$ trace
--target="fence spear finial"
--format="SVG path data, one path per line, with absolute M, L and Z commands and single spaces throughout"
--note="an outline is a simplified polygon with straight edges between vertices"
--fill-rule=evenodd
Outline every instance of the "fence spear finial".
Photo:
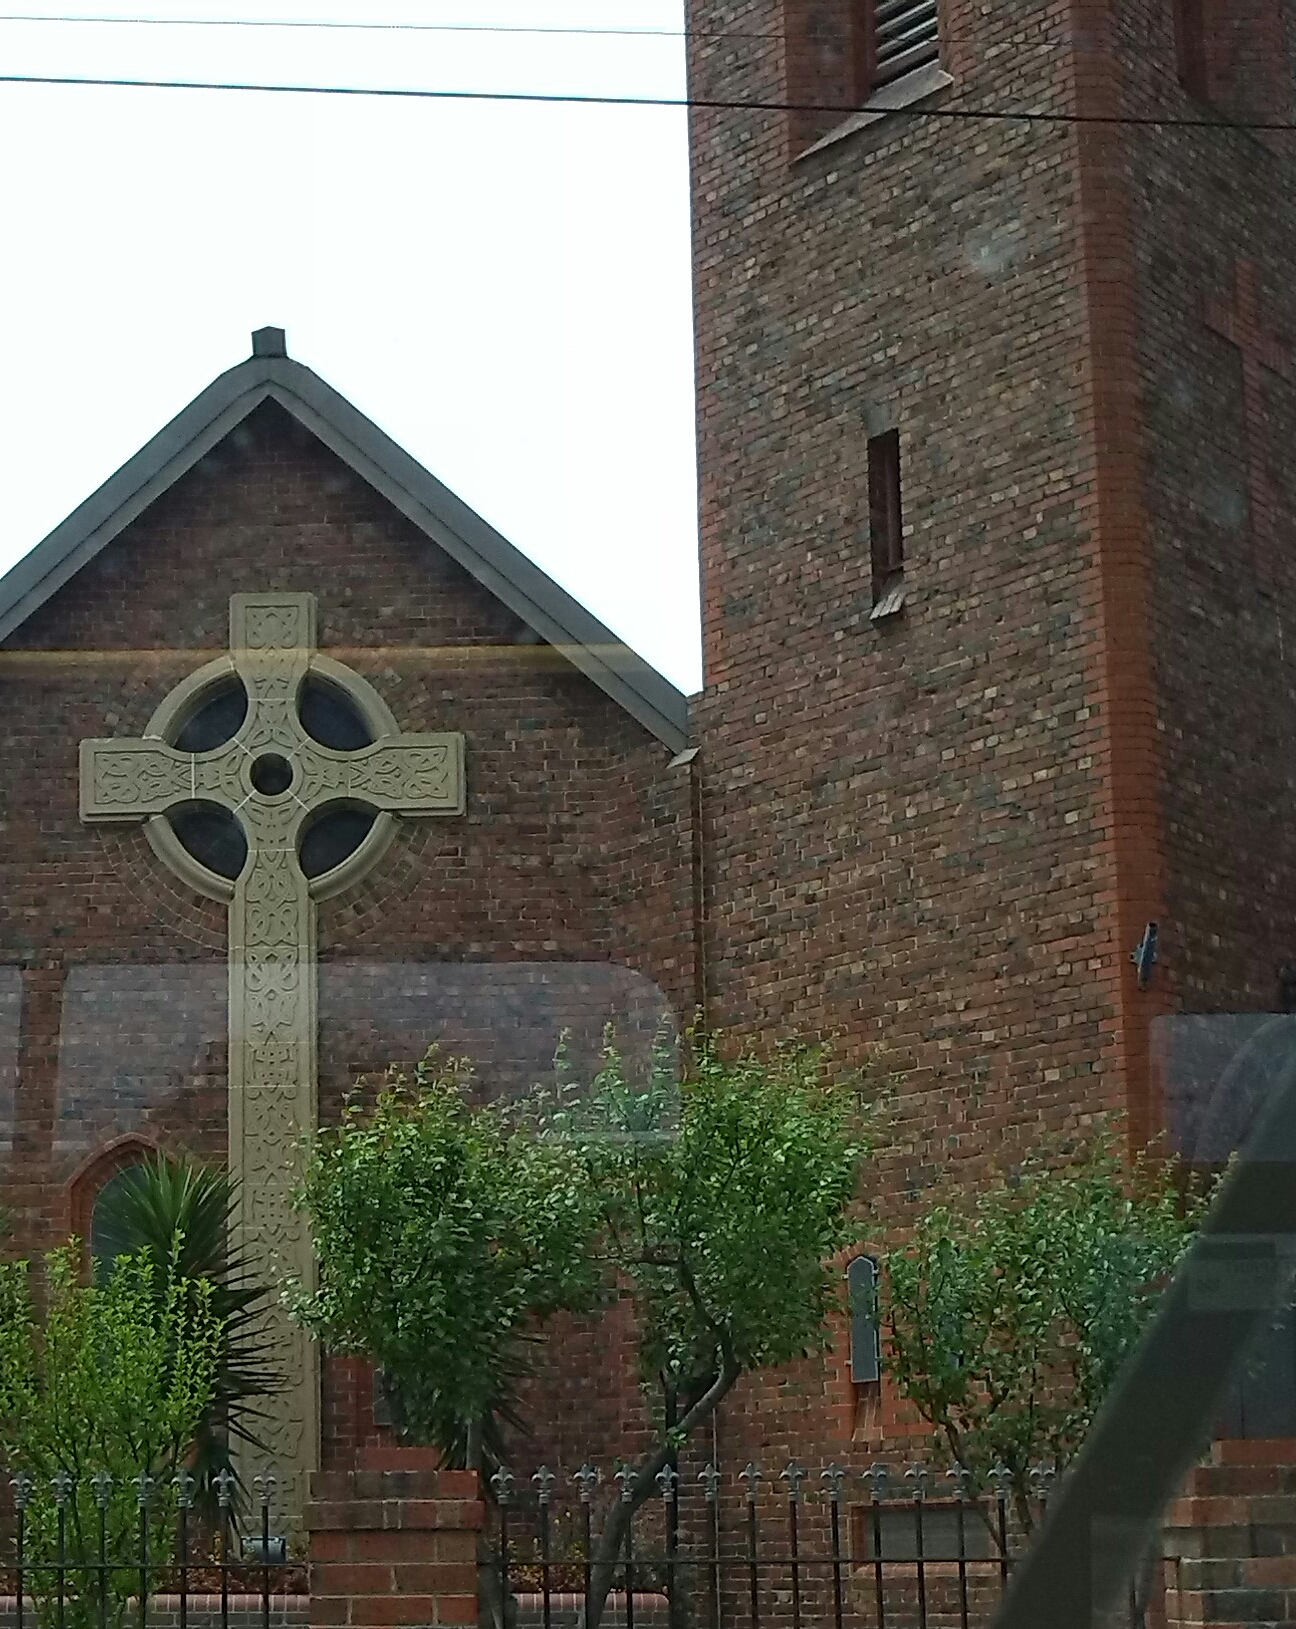
M 704 1484 L 706 1501 L 710 1504 L 714 1504 L 717 1500 L 719 1488 L 722 1480 L 722 1474 L 716 1465 L 712 1462 L 707 1464 L 699 1474 L 698 1479 Z
M 800 1501 L 801 1493 L 801 1485 L 809 1473 L 793 1458 L 780 1474 L 780 1480 L 787 1481 L 790 1501 L 796 1503 Z
M 845 1468 L 833 1461 L 827 1468 L 820 1473 L 822 1480 L 826 1481 L 829 1485 L 831 1501 L 835 1504 L 840 1502 L 842 1490 L 848 1474 Z
M 536 1486 L 540 1505 L 547 1506 L 550 1502 L 552 1490 L 556 1480 L 555 1473 L 546 1466 L 542 1465 L 533 1475 L 531 1479 Z

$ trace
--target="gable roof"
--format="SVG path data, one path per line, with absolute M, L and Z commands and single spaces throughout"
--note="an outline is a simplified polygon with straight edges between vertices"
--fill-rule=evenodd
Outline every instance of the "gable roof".
M 0 580 L 0 643 L 262 402 L 275 400 L 529 627 L 674 752 L 688 741 L 688 702 L 683 694 L 311 369 L 287 357 L 282 330 L 264 329 L 253 335 L 254 355 L 221 375 Z

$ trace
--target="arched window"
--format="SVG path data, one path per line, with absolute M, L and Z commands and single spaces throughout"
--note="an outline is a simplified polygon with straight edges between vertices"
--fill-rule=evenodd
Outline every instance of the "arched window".
M 110 1230 L 105 1224 L 106 1213 L 115 1194 L 119 1194 L 125 1185 L 130 1182 L 140 1162 L 134 1162 L 119 1170 L 104 1183 L 95 1196 L 91 1210 L 87 1244 L 92 1275 L 97 1282 L 102 1282 L 109 1272 L 118 1252 Z
M 120 1139 L 90 1157 L 74 1176 L 70 1185 L 70 1231 L 82 1240 L 90 1266 L 96 1279 L 101 1279 L 111 1259 L 111 1243 L 104 1228 L 105 1200 L 112 1194 L 118 1192 L 131 1173 L 156 1153 L 155 1147 L 143 1138 L 131 1135 Z

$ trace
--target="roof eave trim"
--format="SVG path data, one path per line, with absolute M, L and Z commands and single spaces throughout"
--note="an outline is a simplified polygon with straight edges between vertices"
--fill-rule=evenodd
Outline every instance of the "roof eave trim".
M 672 752 L 683 750 L 689 739 L 688 698 L 311 369 L 286 357 L 251 358 L 221 375 L 0 580 L 0 643 L 7 637 L 265 400 L 272 397 L 488 590 Z
M 24 557 L 0 581 L 0 643 L 18 627 L 252 412 L 270 393 L 261 369 L 246 374 L 238 367 L 222 375 Z
M 267 361 L 271 382 L 267 392 L 480 583 L 674 753 L 688 744 L 688 699 L 361 412 L 307 368 L 286 358 Z

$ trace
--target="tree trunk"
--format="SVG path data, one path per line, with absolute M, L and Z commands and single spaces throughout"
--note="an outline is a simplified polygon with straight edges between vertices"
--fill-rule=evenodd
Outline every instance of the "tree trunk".
M 636 1513 L 657 1492 L 656 1477 L 677 1455 L 677 1447 L 663 1440 L 634 1469 L 630 1498 L 619 1498 L 609 1512 L 594 1548 L 590 1595 L 586 1602 L 584 1629 L 598 1629 L 624 1548 L 626 1535 Z M 724 1369 L 700 1399 L 687 1409 L 679 1426 L 686 1436 L 707 1420 L 739 1378 L 741 1371 L 736 1363 Z

